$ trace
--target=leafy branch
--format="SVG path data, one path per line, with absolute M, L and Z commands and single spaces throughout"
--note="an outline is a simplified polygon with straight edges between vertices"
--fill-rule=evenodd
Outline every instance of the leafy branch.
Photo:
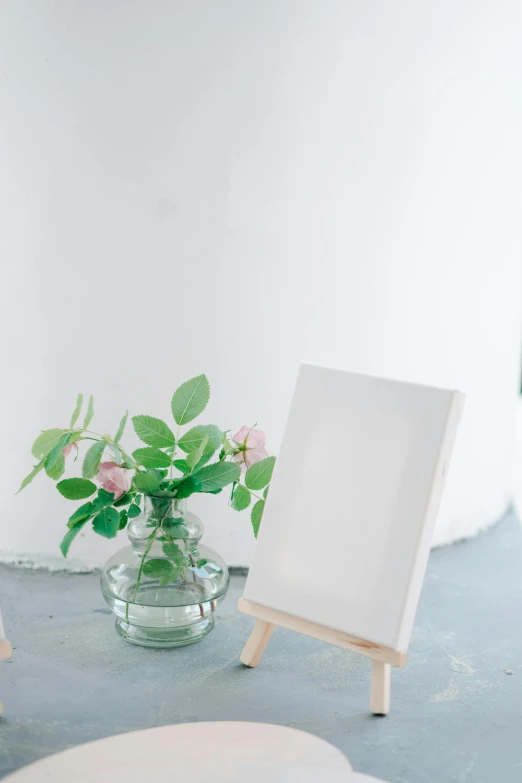
M 68 427 L 47 429 L 40 433 L 33 444 L 31 451 L 37 463 L 22 482 L 19 491 L 29 485 L 39 473 L 44 472 L 57 483 L 57 489 L 66 499 L 86 501 L 69 517 L 67 533 L 61 544 L 62 553 L 67 556 L 71 543 L 89 521 L 95 533 L 110 539 L 141 514 L 140 504 L 141 494 L 168 501 L 185 499 L 196 493 L 218 494 L 228 485 L 232 486 L 230 505 L 237 511 L 245 510 L 256 500 L 250 513 L 255 536 L 258 532 L 276 457 L 259 458 L 247 468 L 242 481 L 238 460 L 248 456 L 248 436 L 237 443 L 214 424 L 195 425 L 183 433 L 182 428 L 203 413 L 210 398 L 210 385 L 205 375 L 200 375 L 184 383 L 174 393 L 171 400 L 172 416 L 177 426 L 176 435 L 168 424 L 161 419 L 147 415 L 132 416 L 134 432 L 144 445 L 129 454 L 121 444 L 128 419 L 128 411 L 122 418 L 114 437 L 89 429 L 95 414 L 93 395 L 89 395 L 82 427 L 77 426 L 84 404 L 84 397 L 79 393 Z M 183 578 L 183 567 L 173 537 L 167 538 L 163 550 L 166 560 L 159 558 L 147 560 L 151 547 L 162 526 L 160 521 L 149 538 L 139 573 L 137 588 L 142 575 L 155 573 L 155 560 L 168 565 L 157 565 L 160 584 L 167 579 Z M 68 455 L 73 451 L 77 453 L 83 441 L 90 443 L 83 457 L 81 477 L 62 479 Z M 263 498 L 255 493 L 264 489 Z M 110 471 L 110 477 L 105 476 L 104 471 Z

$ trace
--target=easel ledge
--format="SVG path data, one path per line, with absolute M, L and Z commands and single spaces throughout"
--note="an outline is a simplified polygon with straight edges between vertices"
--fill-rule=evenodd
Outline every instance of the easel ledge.
M 301 619 L 283 612 L 271 609 L 242 598 L 238 602 L 238 610 L 242 613 L 255 618 L 257 621 L 240 657 L 242 663 L 251 668 L 257 666 L 276 626 L 282 627 L 340 647 L 349 651 L 372 659 L 371 711 L 375 714 L 382 715 L 388 714 L 390 707 L 390 666 L 401 668 L 407 664 L 407 654 L 306 620 Z
M 238 602 L 238 610 L 242 613 L 275 626 L 282 627 L 341 647 L 350 651 L 399 668 L 405 667 L 407 660 L 407 653 L 394 650 L 326 627 L 276 610 L 271 609 L 242 598 Z M 243 658 L 246 648 L 241 657 L 241 661 L 247 665 L 257 665 L 247 663 Z

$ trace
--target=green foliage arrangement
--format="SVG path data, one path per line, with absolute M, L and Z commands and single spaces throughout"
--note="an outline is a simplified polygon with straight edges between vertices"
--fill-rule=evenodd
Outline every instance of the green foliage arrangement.
M 120 443 L 129 417 L 126 411 L 113 438 L 90 429 L 94 414 L 93 396 L 89 397 L 82 426 L 77 426 L 84 404 L 83 394 L 79 395 L 68 427 L 43 430 L 33 444 L 32 453 L 37 463 L 22 483 L 19 491 L 23 490 L 42 470 L 54 481 L 58 490 L 67 500 L 84 501 L 68 519 L 68 530 L 59 547 L 66 558 L 72 542 L 87 523 L 91 521 L 94 532 L 106 538 L 113 538 L 126 527 L 129 520 L 140 515 L 142 495 L 151 496 L 158 507 L 173 498 L 182 499 L 197 493 L 219 494 L 226 486 L 231 486 L 230 503 L 235 510 L 242 511 L 251 506 L 251 519 L 254 533 L 257 537 L 276 457 L 268 456 L 265 450 L 265 434 L 260 430 L 243 426 L 233 437 L 213 424 L 198 424 L 183 432 L 182 428 L 189 424 L 205 410 L 210 396 L 210 387 L 206 375 L 200 375 L 182 384 L 174 393 L 171 403 L 172 416 L 177 427 L 176 435 L 165 421 L 148 415 L 133 416 L 132 422 L 136 435 L 146 445 L 128 454 Z M 61 479 L 65 471 L 65 461 L 74 450 L 78 456 L 79 445 L 84 441 L 91 442 L 83 458 L 82 477 Z M 172 541 L 174 561 L 180 548 Z

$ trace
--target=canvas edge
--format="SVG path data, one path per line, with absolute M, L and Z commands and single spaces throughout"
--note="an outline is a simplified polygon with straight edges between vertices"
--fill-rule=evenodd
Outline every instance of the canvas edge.
M 465 394 L 457 390 L 443 386 L 440 386 L 429 383 L 421 383 L 417 381 L 405 380 L 402 378 L 397 378 L 355 370 L 350 370 L 339 367 L 335 367 L 328 365 L 319 364 L 306 360 L 301 360 L 298 367 L 310 367 L 357 376 L 363 378 L 371 379 L 379 381 L 384 381 L 403 386 L 409 386 L 449 394 L 459 394 L 466 398 Z
M 431 480 L 431 484 L 418 541 L 416 547 L 416 554 L 412 564 L 408 586 L 400 618 L 398 634 L 393 647 L 398 650 L 404 651 L 408 649 L 431 548 L 431 544 L 447 478 L 453 450 L 466 397 L 464 393 L 452 390 L 449 402 L 445 425 L 442 433 L 438 455 Z

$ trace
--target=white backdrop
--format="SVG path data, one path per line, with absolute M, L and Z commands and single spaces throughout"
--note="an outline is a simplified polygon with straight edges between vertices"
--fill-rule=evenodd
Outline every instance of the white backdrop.
M 214 389 L 206 420 L 233 429 L 256 422 L 267 431 L 269 451 L 277 452 L 299 359 L 461 389 L 469 395 L 436 542 L 454 540 L 498 519 L 510 498 L 522 314 L 521 245 L 522 5 L 516 0 L 446 0 L 436 3 L 335 0 L 164 0 L 91 0 L 87 3 L 0 0 L 0 255 L 2 266 L 2 516 L 0 546 L 2 552 L 56 554 L 71 507 L 42 475 L 16 499 L 13 493 L 31 466 L 30 445 L 39 429 L 67 424 L 77 391 L 94 392 L 100 430 L 113 432 L 124 410 L 168 417 L 171 392 L 183 380 L 204 370 Z M 223 495 L 198 500 L 209 542 L 233 564 L 248 564 L 254 546 L 248 516 L 228 509 Z M 72 555 L 84 563 L 101 563 L 124 539 L 108 542 L 89 532 L 72 546 Z

